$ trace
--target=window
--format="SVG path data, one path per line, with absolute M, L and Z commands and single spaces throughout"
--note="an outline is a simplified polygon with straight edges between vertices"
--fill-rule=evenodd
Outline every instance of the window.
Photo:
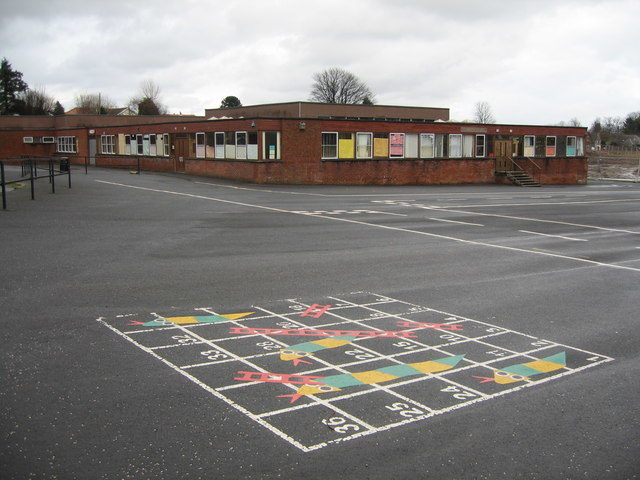
M 195 154 L 196 158 L 204 158 L 205 156 L 205 135 L 203 132 L 199 132 L 195 134 Z
M 458 158 L 462 156 L 462 134 L 449 134 L 449 157 L 453 157 Z
M 164 144 L 163 135 L 161 134 L 156 134 L 156 143 L 157 141 L 156 150 L 156 155 L 161 157 L 164 153 Z
M 143 136 L 141 135 L 137 135 L 137 139 L 138 155 L 143 155 L 144 153 L 144 147 Z
M 567 137 L 566 146 L 566 156 L 575 156 L 576 154 L 576 137 L 574 136 L 569 136 Z
M 272 131 L 263 132 L 263 145 L 262 158 L 266 160 L 275 160 L 280 159 L 280 132 Z M 322 140 L 323 142 L 323 153 L 324 151 L 324 132 L 323 134 Z M 323 157 L 324 159 L 324 152 Z
M 434 158 L 434 152 L 435 134 L 423 133 L 420 136 L 420 158 Z
M 531 135 L 525 135 L 524 138 L 524 146 L 523 155 L 526 157 L 534 157 L 535 155 L 535 136 Z
M 63 136 L 57 138 L 57 152 L 66 153 L 76 153 L 76 136 Z
M 235 151 L 236 147 L 235 146 L 235 132 L 225 132 L 225 154 L 224 158 L 231 159 L 236 159 Z
M 443 134 L 436 134 L 435 137 L 435 156 L 438 157 L 444 157 L 445 155 L 445 135 Z
M 149 134 L 149 155 L 154 156 L 158 155 L 157 154 L 156 135 L 156 134 Z
M 115 135 L 101 135 L 101 154 L 115 154 Z
M 485 155 L 485 147 L 486 139 L 485 135 L 479 134 L 480 135 L 476 135 L 476 147 L 475 156 L 478 157 L 484 157 Z
M 389 157 L 394 158 L 404 158 L 404 133 L 390 133 L 389 137 L 390 141 L 389 152 Z
M 129 135 L 125 135 L 125 147 L 124 151 L 125 155 L 131 155 L 131 136 Z
M 150 143 L 149 136 L 150 135 L 146 134 L 142 136 L 143 140 L 143 149 L 142 154 L 148 156 L 150 153 Z
M 579 156 L 583 156 L 584 154 L 584 141 L 583 137 L 578 137 L 577 140 L 577 155 Z
M 338 134 L 338 148 L 339 158 L 344 159 L 351 159 L 355 158 L 355 146 L 354 135 L 355 134 L 351 133 L 342 132 Z
M 418 134 L 405 134 L 405 150 L 404 154 L 405 158 L 418 158 Z
M 247 158 L 251 160 L 258 160 L 258 132 L 248 132 L 247 137 Z
M 373 153 L 374 157 L 379 158 L 388 158 L 389 152 L 389 139 L 388 134 L 384 133 L 375 133 L 373 136 L 373 142 L 374 146 Z
M 547 136 L 546 139 L 546 146 L 545 155 L 548 157 L 552 157 L 556 155 L 556 137 L 554 136 Z
M 125 154 L 125 135 L 123 134 L 118 134 L 118 149 L 117 151 L 121 156 L 124 152 Z
M 224 132 L 215 132 L 215 158 L 220 159 L 225 158 L 225 136 Z
M 163 135 L 163 140 L 164 156 L 169 156 L 170 152 L 170 144 L 169 135 L 170 134 L 166 133 L 164 134 Z
M 469 158 L 473 157 L 473 148 L 474 136 L 472 135 L 463 135 L 462 140 L 462 156 L 465 158 Z
M 338 156 L 338 132 L 322 132 L 322 159 L 336 159 Z
M 236 159 L 247 159 L 247 132 L 236 132 L 235 135 L 236 155 Z
M 206 132 L 205 135 L 205 157 L 208 158 L 215 158 L 215 133 L 211 132 Z
M 372 133 L 360 132 L 356 134 L 356 158 L 362 158 L 367 159 L 372 158 L 372 151 L 373 137 Z

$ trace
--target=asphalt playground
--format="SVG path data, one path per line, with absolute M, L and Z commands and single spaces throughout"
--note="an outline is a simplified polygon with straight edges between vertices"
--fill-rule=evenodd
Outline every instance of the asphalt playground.
M 618 182 L 532 188 L 491 185 L 459 186 L 320 186 L 256 185 L 192 176 L 91 168 L 73 171 L 71 189 L 61 181 L 52 195 L 45 180 L 37 181 L 35 201 L 24 187 L 7 193 L 8 209 L 0 212 L 0 301 L 2 346 L 0 352 L 0 479 L 250 479 L 256 478 L 348 479 L 630 479 L 640 477 L 640 327 L 640 184 Z M 332 338 L 298 361 L 282 352 L 304 350 L 316 338 Z

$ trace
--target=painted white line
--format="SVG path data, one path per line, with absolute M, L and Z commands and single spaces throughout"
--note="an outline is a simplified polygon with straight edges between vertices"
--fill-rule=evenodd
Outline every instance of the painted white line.
M 108 328 L 160 361 L 179 374 L 182 375 L 212 395 L 218 398 L 260 424 L 276 435 L 302 450 L 306 452 L 311 451 L 296 440 L 262 419 L 258 417 L 245 408 L 217 392 L 211 387 L 190 374 L 186 372 L 148 348 L 134 340 L 110 325 L 101 318 L 96 319 Z
M 458 221 L 446 219 L 437 218 L 431 217 L 427 217 L 428 219 L 436 221 L 451 223 L 467 225 L 474 226 L 479 226 L 484 227 L 484 225 L 482 224 L 474 223 L 470 222 Z
M 422 205 L 413 205 L 419 208 L 428 210 L 445 211 L 455 213 L 463 213 L 471 215 L 489 216 L 492 217 L 520 220 L 542 223 L 560 224 L 564 225 L 581 227 L 614 232 L 619 232 L 640 235 L 640 231 L 636 231 L 591 225 L 560 221 L 540 219 L 528 217 L 523 217 L 517 216 L 496 214 L 481 212 L 472 212 L 456 209 L 452 209 L 449 207 L 430 207 Z
M 541 236 L 559 238 L 567 240 L 576 241 L 581 241 L 585 242 L 589 240 L 584 239 L 580 239 L 559 235 L 547 234 L 543 233 L 524 230 L 519 230 L 519 232 L 530 234 L 532 234 Z
M 564 259 L 587 264 L 610 268 L 636 272 L 640 272 L 640 268 L 626 266 L 595 261 L 571 256 L 555 254 L 520 248 L 469 240 L 405 228 L 377 224 L 345 218 L 320 215 L 315 215 L 311 218 L 321 218 L 388 230 L 415 234 L 430 237 L 448 240 L 470 245 L 480 246 L 504 250 Z M 266 210 L 274 212 L 301 215 L 291 211 L 277 208 L 234 201 L 205 196 L 172 191 L 111 182 L 100 180 L 95 180 L 96 182 L 140 190 L 206 200 Z
M 640 198 L 634 198 L 636 199 L 601 200 L 579 201 L 551 202 L 542 202 L 520 203 L 494 204 L 477 204 L 455 205 L 448 206 L 444 208 L 465 208 L 488 207 L 534 206 L 547 205 L 562 205 L 585 204 L 611 203 L 640 202 Z M 438 208 L 437 204 L 430 207 Z

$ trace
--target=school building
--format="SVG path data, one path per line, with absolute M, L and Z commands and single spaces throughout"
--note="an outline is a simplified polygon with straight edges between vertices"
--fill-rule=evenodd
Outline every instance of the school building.
M 178 172 L 259 183 L 286 184 L 388 184 L 393 185 L 486 183 L 549 184 L 582 184 L 587 182 L 587 160 L 584 147 L 586 128 L 574 127 L 464 123 L 450 122 L 448 108 L 322 104 L 310 102 L 289 102 L 224 109 L 206 109 L 204 116 L 163 115 L 155 116 L 79 115 L 40 116 L 0 116 L 0 158 L 5 159 L 31 155 L 57 155 L 70 157 L 72 163 L 129 168 L 139 163 L 142 170 Z

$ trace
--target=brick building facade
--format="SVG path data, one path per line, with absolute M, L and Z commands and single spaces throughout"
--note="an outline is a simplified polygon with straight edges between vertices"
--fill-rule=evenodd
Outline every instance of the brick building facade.
M 16 158 L 26 155 L 65 155 L 75 163 L 89 162 L 98 166 L 130 167 L 139 163 L 143 170 L 179 172 L 258 183 L 291 184 L 425 184 L 509 183 L 507 172 L 521 171 L 543 184 L 586 184 L 587 160 L 584 154 L 585 127 L 571 127 L 480 124 L 447 122 L 449 110 L 417 107 L 353 106 L 317 104 L 306 102 L 292 102 L 286 104 L 207 110 L 207 117 L 185 116 L 134 116 L 82 115 L 47 117 L 0 117 L 0 158 Z

